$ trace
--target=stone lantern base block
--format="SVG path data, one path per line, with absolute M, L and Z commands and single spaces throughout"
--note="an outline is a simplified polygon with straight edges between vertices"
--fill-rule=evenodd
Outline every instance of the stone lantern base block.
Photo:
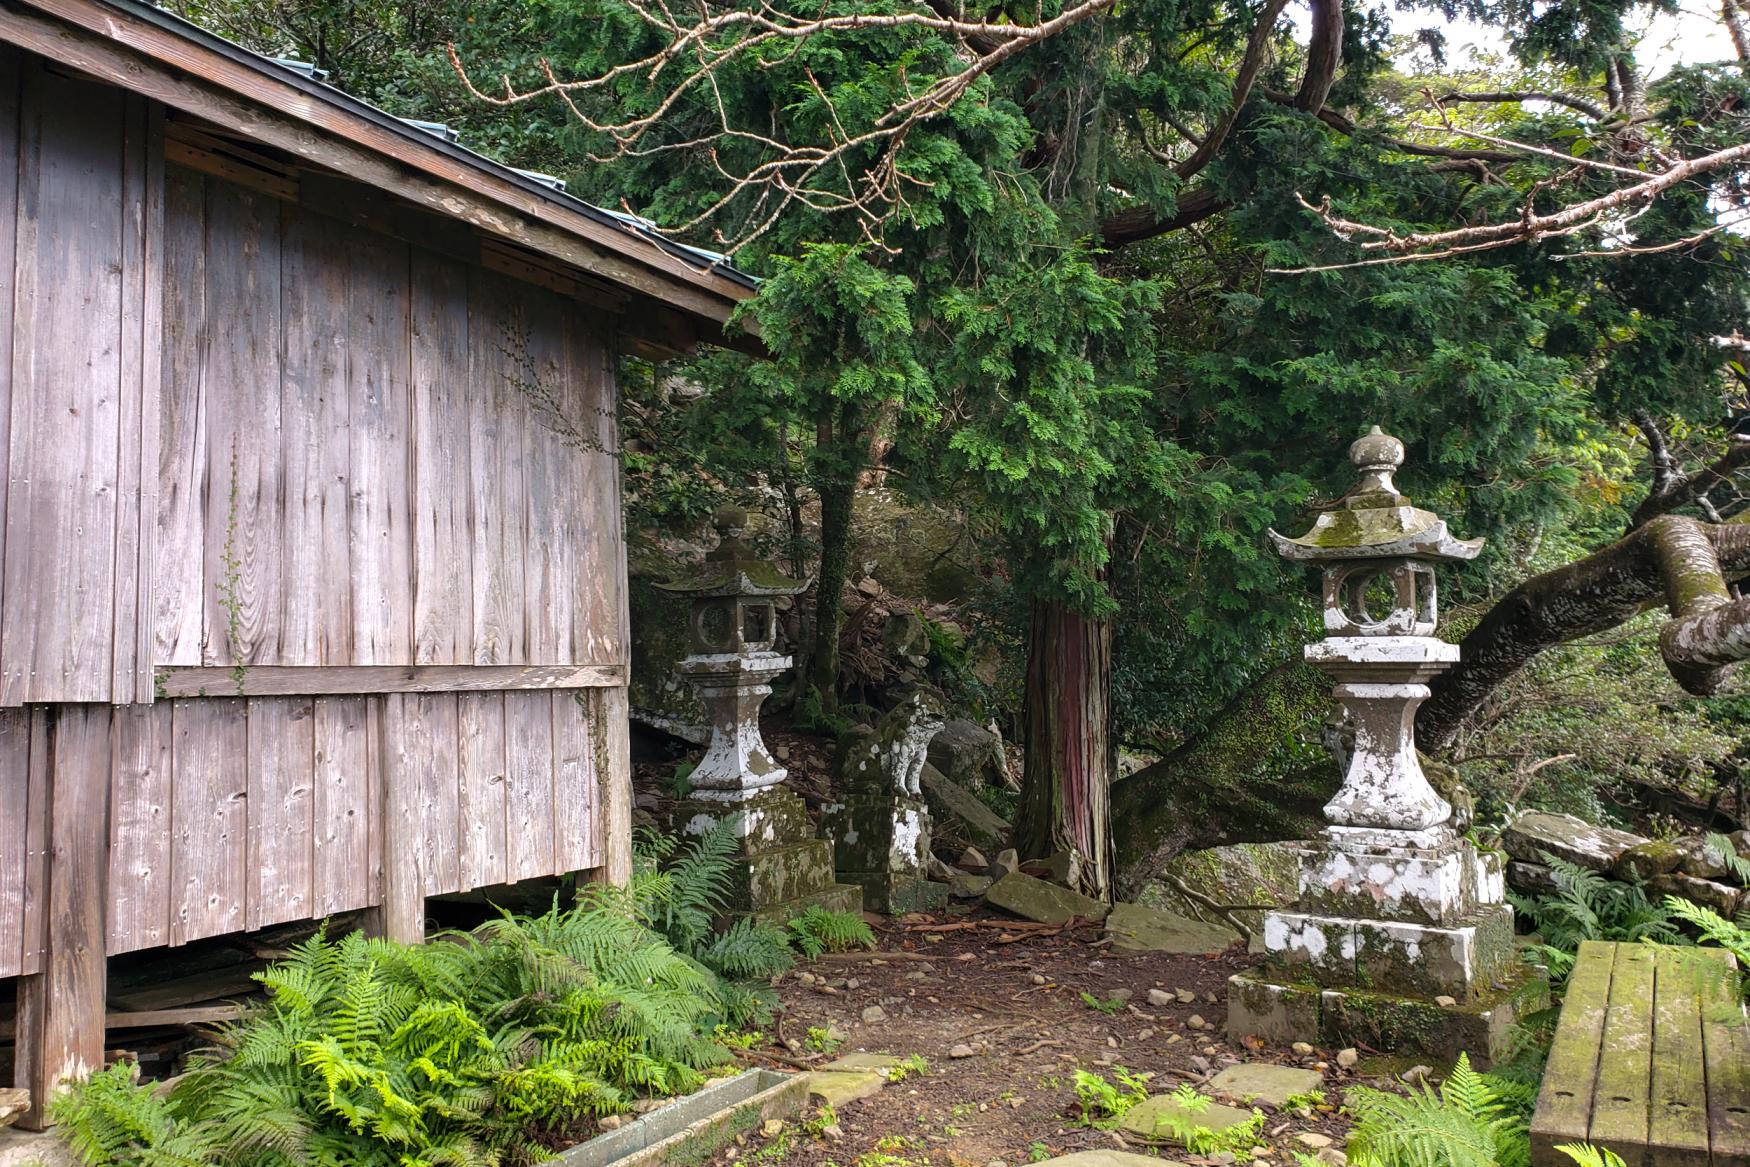
M 1490 986 L 1475 1000 L 1444 1007 L 1429 1000 L 1355 988 L 1338 989 L 1274 979 L 1265 969 L 1236 974 L 1229 980 L 1227 1033 L 1230 1041 L 1238 1045 L 1246 1036 L 1285 1046 L 1301 1040 L 1326 1048 L 1364 1047 L 1449 1061 L 1464 1051 L 1480 1069 L 1511 1056 L 1515 1023 L 1549 1006 L 1548 982 L 1531 965 L 1516 964 L 1508 970 L 1498 988 Z
M 860 886 L 863 892 L 863 901 L 867 910 L 893 916 L 916 912 L 938 911 L 946 907 L 949 899 L 949 885 L 914 876 L 903 876 L 885 872 L 871 873 L 846 872 L 841 870 L 837 874 L 842 881 Z
M 1369 846 L 1346 837 L 1309 845 L 1300 850 L 1299 907 L 1308 913 L 1437 925 L 1453 925 L 1473 915 L 1478 906 L 1502 902 L 1504 888 L 1500 858 L 1495 853 L 1480 853 L 1466 841 L 1453 841 L 1429 847 Z
M 813 836 L 803 799 L 784 787 L 768 787 L 736 800 L 697 796 L 674 803 L 669 814 L 670 829 L 690 838 L 703 835 L 727 820 L 740 841 L 735 857 L 727 906 L 733 915 L 749 915 L 783 925 L 798 916 L 812 904 L 853 912 L 861 910 L 861 889 L 834 881 L 833 843 Z
M 1348 987 L 1433 996 L 1448 995 L 1463 1001 L 1477 1000 L 1515 959 L 1512 909 L 1504 903 L 1476 908 L 1464 920 L 1443 926 L 1271 911 L 1263 919 L 1264 945 L 1272 971 L 1294 981 L 1309 981 L 1325 987 Z
M 825 832 L 833 839 L 837 878 L 863 887 L 867 909 L 890 915 L 941 909 L 948 901 L 948 885 L 931 881 L 926 876 L 933 822 L 923 801 L 895 793 L 863 791 L 828 811 L 824 822 Z

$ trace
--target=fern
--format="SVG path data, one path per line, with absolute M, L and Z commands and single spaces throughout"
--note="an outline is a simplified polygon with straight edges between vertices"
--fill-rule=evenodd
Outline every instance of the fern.
M 802 916 L 790 921 L 789 932 L 797 948 L 811 959 L 824 953 L 874 948 L 875 936 L 869 925 L 859 915 L 810 905 Z
M 1555 1149 L 1570 1159 L 1580 1167 L 1626 1167 L 1624 1160 L 1612 1151 L 1595 1147 L 1589 1144 L 1558 1145 Z
M 1548 968 L 1553 983 L 1565 983 L 1581 942 L 1588 940 L 1677 944 L 1683 942 L 1668 907 L 1650 901 L 1639 884 L 1608 879 L 1594 872 L 1548 854 L 1544 855 L 1559 889 L 1555 895 L 1532 897 L 1508 895 L 1518 913 L 1545 939 L 1543 944 L 1527 950 Z
M 1463 1053 L 1438 1092 L 1426 1085 L 1403 1095 L 1356 1086 L 1347 1093 L 1346 1105 L 1357 1122 L 1349 1140 L 1350 1162 L 1357 1167 L 1528 1167 L 1529 1147 L 1525 1115 L 1507 1104 L 1490 1079 L 1474 1070 Z
M 1750 861 L 1740 857 L 1733 842 L 1728 836 L 1715 832 L 1709 832 L 1704 839 L 1704 845 L 1712 858 L 1717 859 L 1727 870 L 1730 875 L 1740 884 L 1750 884 Z

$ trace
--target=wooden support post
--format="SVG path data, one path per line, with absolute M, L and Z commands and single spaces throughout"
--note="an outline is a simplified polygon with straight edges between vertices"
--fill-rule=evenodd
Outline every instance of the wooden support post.
M 424 874 L 420 789 L 414 767 L 427 761 L 408 756 L 409 697 L 401 693 L 385 694 L 371 718 L 380 788 L 380 845 L 382 880 L 380 902 L 368 915 L 367 931 L 400 943 L 422 943 L 425 938 Z
M 628 694 L 625 688 L 618 687 L 601 690 L 603 716 L 599 720 L 605 764 L 597 772 L 600 843 L 603 866 L 597 871 L 600 878 L 613 885 L 624 886 L 630 882 L 632 871 L 632 801 Z
M 32 719 L 32 756 L 46 765 L 49 776 L 43 888 L 43 953 L 40 973 L 20 978 L 16 1084 L 30 1091 L 32 1107 L 18 1125 L 39 1130 L 45 1123 L 45 1103 L 65 1080 L 83 1077 L 103 1066 L 106 975 L 105 936 L 107 800 L 112 764 L 111 737 L 112 711 L 109 705 L 61 705 L 36 713 Z

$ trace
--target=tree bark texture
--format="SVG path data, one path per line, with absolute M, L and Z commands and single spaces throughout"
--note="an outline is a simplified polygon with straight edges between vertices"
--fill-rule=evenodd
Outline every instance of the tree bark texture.
M 1040 858 L 1065 850 L 1073 856 L 1069 885 L 1104 901 L 1111 898 L 1110 786 L 1116 758 L 1110 740 L 1111 630 L 1109 621 L 1087 617 L 1060 602 L 1035 601 L 1031 613 L 1025 684 L 1025 766 L 1014 843 L 1024 858 Z
M 823 714 L 837 713 L 840 663 L 840 639 L 843 627 L 842 593 L 848 574 L 857 479 L 863 459 L 862 434 L 843 413 L 836 424 L 822 423 L 817 432 L 817 455 L 822 469 L 816 486 L 820 504 L 820 556 L 815 593 L 815 621 L 809 659 L 809 684 L 817 694 Z
M 1706 524 L 1690 518 L 1664 514 L 1587 558 L 1529 579 L 1499 601 L 1461 643 L 1461 662 L 1432 683 L 1433 695 L 1417 715 L 1418 742 L 1423 749 L 1434 753 L 1449 747 L 1465 720 L 1483 704 L 1496 687 L 1547 648 L 1615 627 L 1662 598 L 1674 618 L 1661 630 L 1661 652 L 1674 678 L 1689 692 L 1704 696 L 1717 690 L 1733 665 L 1750 657 L 1750 601 L 1734 599 L 1725 578 L 1750 571 L 1750 524 Z

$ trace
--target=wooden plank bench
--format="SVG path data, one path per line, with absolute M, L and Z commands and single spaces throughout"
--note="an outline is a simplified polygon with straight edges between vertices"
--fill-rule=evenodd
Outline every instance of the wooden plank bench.
M 1531 1126 L 1534 1167 L 1574 1167 L 1555 1147 L 1586 1142 L 1617 1152 L 1630 1167 L 1750 1167 L 1750 1026 L 1738 996 L 1733 960 L 1725 951 L 1588 941 L 1581 946 L 1570 978 Z

